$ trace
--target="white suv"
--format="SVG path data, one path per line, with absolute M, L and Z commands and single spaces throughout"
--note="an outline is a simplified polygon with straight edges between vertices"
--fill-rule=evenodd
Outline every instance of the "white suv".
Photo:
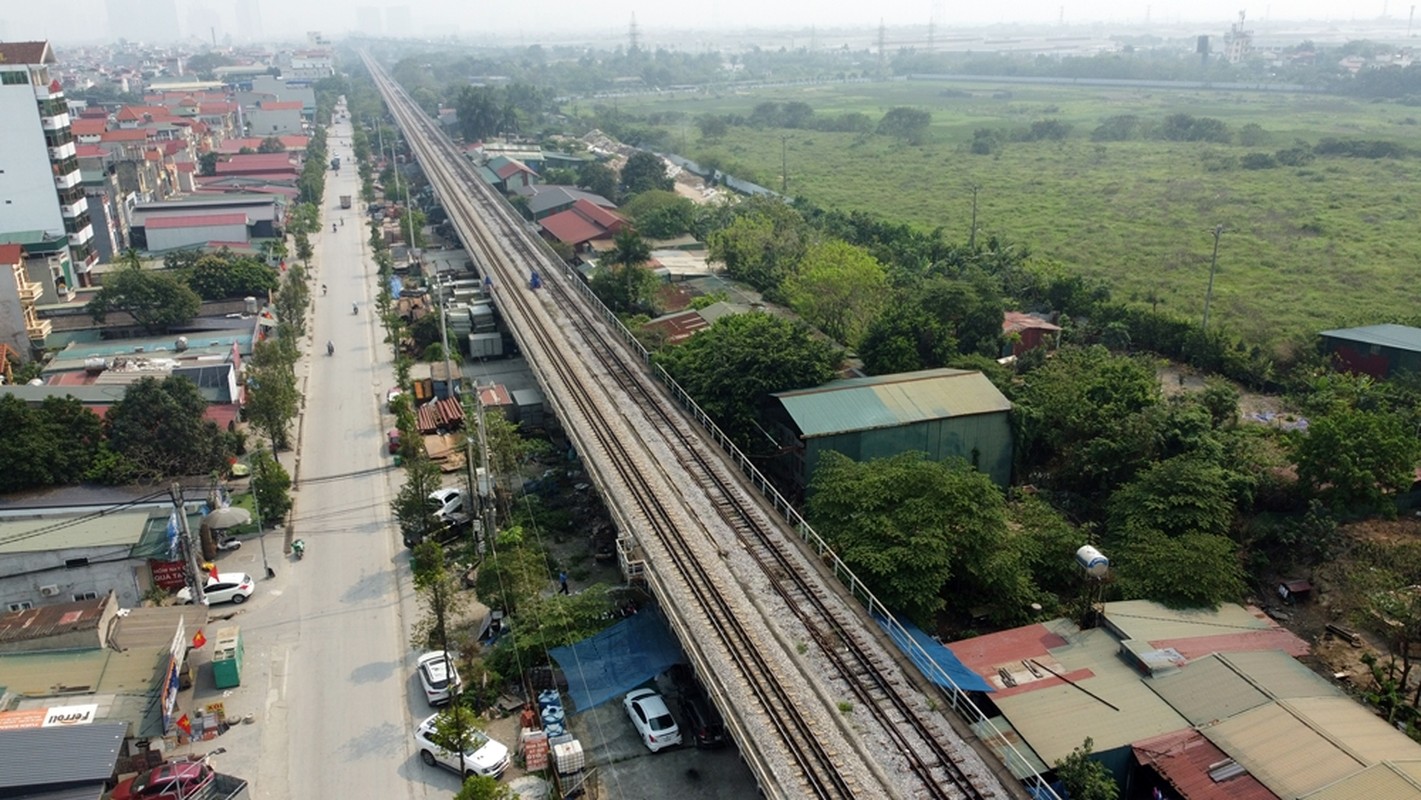
M 432 514 L 441 521 L 445 521 L 452 514 L 464 511 L 464 492 L 456 488 L 443 488 L 430 493 L 427 499 L 428 506 Z
M 459 751 L 449 749 L 441 739 L 435 724 L 440 715 L 436 714 L 424 720 L 414 733 L 414 740 L 422 761 L 428 766 L 440 766 L 460 774 L 464 779 L 476 775 L 499 778 L 509 766 L 510 761 L 508 748 L 480 731 L 473 731 L 469 746 L 464 752 L 461 767 Z
M 452 699 L 453 693 L 460 685 L 460 678 L 454 663 L 453 656 L 443 651 L 431 651 L 420 656 L 417 662 L 417 673 L 423 690 L 430 705 L 436 705 L 448 702 Z

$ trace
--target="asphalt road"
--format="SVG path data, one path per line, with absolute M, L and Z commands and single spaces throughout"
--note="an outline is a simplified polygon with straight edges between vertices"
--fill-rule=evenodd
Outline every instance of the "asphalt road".
M 350 147 L 350 124 L 344 121 L 329 128 L 330 155 L 342 157 L 341 173 L 327 173 L 322 231 L 314 238 L 313 314 L 303 352 L 307 353 L 292 529 L 308 546 L 301 562 L 283 554 L 281 536 L 268 535 L 267 548 L 277 577 L 259 582 L 258 593 L 237 615 L 247 642 L 247 665 L 242 687 L 227 702 L 257 713 L 257 724 L 232 730 L 223 760 L 252 780 L 254 798 L 447 797 L 460 783 L 455 775 L 423 766 L 414 752 L 409 732 L 429 711 L 413 686 L 408 630 L 415 608 L 403 549 L 388 504 L 402 477 L 384 450 L 383 394 L 393 383 L 391 356 L 373 307 L 377 275 L 367 244 L 369 228 L 361 224 L 358 177 Z M 262 573 L 254 546 L 239 551 L 254 576 Z M 343 193 L 357 198 L 352 210 L 338 207 Z M 326 356 L 326 341 L 335 344 L 334 356 Z

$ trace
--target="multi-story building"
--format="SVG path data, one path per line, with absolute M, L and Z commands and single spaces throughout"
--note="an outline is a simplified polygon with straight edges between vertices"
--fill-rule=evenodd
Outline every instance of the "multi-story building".
M 0 345 L 5 345 L 23 360 L 27 360 L 32 352 L 32 342 L 42 342 L 51 331 L 51 323 L 47 320 L 38 319 L 35 306 L 43 293 L 43 287 L 29 279 L 26 267 L 26 260 L 22 247 L 17 244 L 0 244 Z
M 57 61 L 47 42 L 0 43 L 0 242 L 16 242 L 15 234 L 40 232 L 47 241 L 67 240 L 68 251 L 58 262 L 72 264 L 77 275 L 54 275 L 55 281 L 72 290 L 75 278 L 82 285 L 89 285 L 88 272 L 97 261 L 97 254 L 92 245 L 93 232 L 66 101 L 59 83 L 50 76 L 50 65 Z

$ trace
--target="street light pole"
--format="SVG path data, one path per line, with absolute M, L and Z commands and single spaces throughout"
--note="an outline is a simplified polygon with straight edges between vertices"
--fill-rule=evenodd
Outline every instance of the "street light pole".
M 782 145 L 782 185 L 781 194 L 787 194 L 787 183 L 788 179 L 787 168 L 787 142 L 790 137 L 788 134 L 781 134 L 780 138 Z
M 1220 238 L 1224 228 L 1223 224 L 1218 224 L 1212 231 L 1214 242 L 1209 276 L 1204 306 L 1202 326 L 1202 332 L 1206 334 L 1209 322 L 1211 300 L 1216 270 Z
M 260 499 L 253 488 L 253 505 L 258 526 L 258 536 L 266 578 L 271 579 L 275 577 L 275 573 L 269 563 L 265 544 L 265 529 L 261 512 Z M 264 463 L 258 451 L 257 460 L 259 464 Z M 274 446 L 272 458 L 275 463 L 276 458 Z
M 969 250 L 975 251 L 975 237 L 977 229 L 978 194 L 980 186 L 974 183 L 971 187 L 972 195 L 971 220 L 971 228 L 969 232 Z

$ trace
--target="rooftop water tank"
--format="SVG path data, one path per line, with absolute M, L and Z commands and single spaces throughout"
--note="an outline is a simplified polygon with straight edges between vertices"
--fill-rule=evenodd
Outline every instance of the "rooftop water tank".
M 258 306 L 257 299 L 251 295 L 244 298 L 244 306 L 246 314 L 256 314 L 258 311 Z
M 1079 548 L 1076 552 L 1075 557 L 1078 563 L 1092 578 L 1104 578 L 1109 571 L 1109 561 L 1099 550 L 1092 546 L 1086 545 Z
M 177 338 L 175 345 L 175 350 L 179 352 L 187 351 L 188 347 L 188 339 L 184 335 Z

